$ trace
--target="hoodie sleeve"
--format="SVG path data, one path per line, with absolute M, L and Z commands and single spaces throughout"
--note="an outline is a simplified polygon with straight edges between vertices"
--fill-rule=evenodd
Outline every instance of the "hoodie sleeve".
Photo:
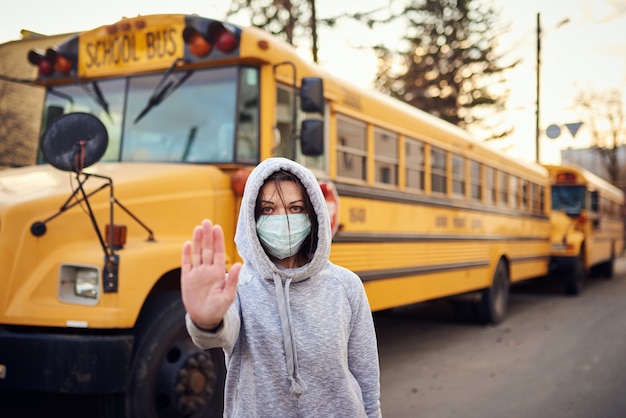
M 348 356 L 349 368 L 361 387 L 365 408 L 368 418 L 378 418 L 382 416 L 380 405 L 380 375 L 377 342 L 372 315 L 366 293 L 361 281 L 355 274 L 352 301 L 352 328 L 348 343 Z
M 187 313 L 185 319 L 187 330 L 194 344 L 201 349 L 207 349 L 221 347 L 224 351 L 230 355 L 238 338 L 241 323 L 239 313 L 238 304 L 233 303 L 224 316 L 222 325 L 214 332 L 208 332 L 197 327 L 192 321 Z

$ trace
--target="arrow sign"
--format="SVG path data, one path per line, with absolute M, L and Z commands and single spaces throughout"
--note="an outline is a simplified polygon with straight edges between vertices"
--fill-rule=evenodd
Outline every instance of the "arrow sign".
M 573 138 L 575 138 L 576 135 L 583 123 L 582 122 L 578 122 L 576 123 L 566 123 L 565 125 L 569 131 Z

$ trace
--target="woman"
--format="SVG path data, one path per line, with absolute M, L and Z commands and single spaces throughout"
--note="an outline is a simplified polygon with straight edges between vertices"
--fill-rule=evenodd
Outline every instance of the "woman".
M 227 369 L 224 412 L 226 417 L 381 417 L 377 344 L 371 312 L 362 283 L 356 274 L 329 261 L 331 238 L 330 218 L 318 181 L 310 170 L 288 159 L 272 158 L 264 161 L 251 172 L 245 187 L 235 238 L 238 251 L 244 262 L 232 266 L 228 274 L 224 272 L 225 258 L 222 228 L 206 220 L 194 230 L 192 242 L 186 242 L 183 248 L 181 284 L 188 331 L 196 345 L 203 349 L 222 347 L 226 355 Z

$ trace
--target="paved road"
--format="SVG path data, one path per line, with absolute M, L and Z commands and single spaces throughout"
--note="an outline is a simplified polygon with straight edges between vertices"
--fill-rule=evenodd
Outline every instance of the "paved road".
M 483 327 L 460 321 L 448 304 L 437 302 L 400 309 L 388 315 L 376 317 L 381 358 L 382 414 L 387 418 L 424 417 L 493 418 L 615 418 L 626 417 L 626 259 L 620 259 L 613 280 L 591 279 L 579 297 L 564 296 L 556 283 L 543 280 L 528 283 L 513 289 L 508 317 L 503 324 L 493 327 Z
M 615 278 L 609 281 L 598 279 L 590 280 L 580 297 L 565 297 L 557 284 L 544 280 L 530 282 L 512 289 L 509 314 L 503 324 L 493 327 L 479 326 L 459 318 L 446 302 L 426 303 L 375 315 L 380 348 L 382 409 L 384 418 L 502 418 L 626 418 L 626 259 L 619 259 Z M 96 418 L 92 398 L 41 394 L 0 393 L 0 418 Z

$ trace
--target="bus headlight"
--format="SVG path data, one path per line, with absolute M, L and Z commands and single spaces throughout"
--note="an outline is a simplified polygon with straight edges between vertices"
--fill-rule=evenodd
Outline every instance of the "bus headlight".
M 75 265 L 65 264 L 60 267 L 59 282 L 59 299 L 64 302 L 88 305 L 97 305 L 100 294 L 100 281 L 101 273 L 99 267 L 84 265 Z

